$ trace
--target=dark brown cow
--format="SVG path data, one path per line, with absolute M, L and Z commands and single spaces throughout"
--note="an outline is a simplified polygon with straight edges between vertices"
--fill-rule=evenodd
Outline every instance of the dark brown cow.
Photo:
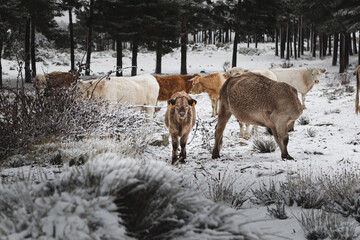
M 186 93 L 183 90 L 182 92 L 178 92 L 171 96 L 171 98 L 168 102 L 168 106 L 165 115 L 165 124 L 168 129 L 171 136 L 173 149 L 172 154 L 172 164 L 177 163 L 177 153 L 179 145 L 179 141 L 178 138 L 180 138 L 180 142 L 181 150 L 179 162 L 185 162 L 184 160 L 186 157 L 186 146 L 189 134 L 190 134 L 191 130 L 195 124 L 196 120 L 196 115 L 195 106 L 197 102 L 193 99 Z
M 57 89 L 63 87 L 70 88 L 71 84 L 77 80 L 78 79 L 77 75 L 69 72 L 51 72 L 51 73 L 44 75 L 36 75 L 34 79 L 34 84 L 36 88 L 41 89 Z
M 178 75 L 158 76 L 154 75 L 159 84 L 160 88 L 159 92 L 158 101 L 168 101 L 171 97 L 171 96 L 177 92 L 186 91 L 184 92 L 189 93 L 192 87 L 192 81 L 188 81 L 195 77 L 200 75 L 196 74 L 193 74 L 195 75 Z

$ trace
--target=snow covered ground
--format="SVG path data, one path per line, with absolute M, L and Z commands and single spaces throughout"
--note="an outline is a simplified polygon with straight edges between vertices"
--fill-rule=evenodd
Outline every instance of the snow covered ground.
M 183 184 L 195 188 L 205 189 L 211 176 L 230 177 L 233 181 L 234 190 L 240 191 L 247 187 L 253 190 L 259 189 L 263 184 L 268 185 L 272 182 L 284 182 L 291 176 L 301 176 L 322 177 L 331 176 L 336 178 L 346 172 L 356 174 L 360 171 L 360 136 L 359 117 L 354 114 L 355 86 L 355 78 L 353 71 L 357 65 L 357 56 L 351 56 L 349 69 L 350 83 L 342 84 L 338 75 L 338 66 L 331 66 L 331 57 L 326 57 L 322 60 L 313 58 L 308 53 L 298 60 L 290 59 L 293 66 L 316 67 L 327 68 L 327 73 L 321 76 L 320 84 L 314 86 L 307 96 L 306 103 L 307 107 L 302 116 L 308 120 L 308 125 L 295 124 L 295 131 L 290 133 L 288 151 L 297 161 L 281 161 L 279 147 L 273 153 L 258 153 L 253 150 L 253 140 L 260 137 L 272 139 L 265 132 L 264 128 L 259 128 L 258 133 L 248 140 L 239 138 L 239 126 L 234 117 L 231 118 L 224 132 L 224 141 L 220 159 L 211 160 L 211 152 L 214 142 L 214 129 L 218 118 L 211 118 L 211 104 L 207 94 L 192 95 L 198 102 L 196 106 L 198 125 L 192 132 L 189 138 L 190 143 L 187 148 L 187 164 L 171 166 L 171 145 L 165 146 L 150 146 L 140 158 L 164 162 L 182 177 Z M 252 228 L 257 228 L 277 235 L 268 237 L 274 239 L 284 238 L 298 240 L 305 239 L 304 232 L 297 220 L 303 210 L 296 206 L 285 208 L 289 219 L 279 220 L 269 215 L 267 207 L 255 204 L 248 200 L 244 204 L 239 211 Z M 204 46 L 200 44 L 189 46 L 188 57 L 188 74 L 203 72 L 207 74 L 216 71 L 223 71 L 224 62 L 231 62 L 232 52 L 232 47 L 228 45 L 218 48 L 214 45 Z M 252 49 L 250 54 L 238 54 L 238 66 L 248 69 L 265 68 L 270 68 L 272 64 L 279 65 L 285 62 L 279 58 L 274 56 L 273 44 L 259 44 L 259 50 Z M 3 180 L 10 181 L 20 172 L 24 175 L 33 176 L 33 181 L 40 181 L 38 176 L 45 175 L 49 179 L 62 172 L 62 168 L 50 166 L 34 167 L 32 165 L 19 168 L 1 168 L 0 172 Z M 41 55 L 44 61 L 37 63 L 38 72 L 69 71 L 68 61 L 69 57 L 67 53 L 58 53 L 53 50 L 41 50 Z M 91 68 L 94 74 L 99 75 L 115 69 L 115 52 L 95 52 L 92 56 Z M 154 52 L 140 51 L 138 58 L 138 74 L 153 73 L 155 68 L 155 56 Z M 163 57 L 162 68 L 164 74 L 178 74 L 180 70 L 180 53 L 178 50 Z M 16 62 L 12 61 L 2 60 L 5 84 L 12 85 L 17 75 Z M 161 110 L 156 113 L 155 120 L 164 126 L 158 134 L 166 134 L 167 130 L 163 122 L 166 104 L 160 102 Z M 131 66 L 131 52 L 125 51 L 123 67 Z M 240 52 L 246 52 L 246 44 L 240 44 Z M 77 148 L 68 144 L 60 146 L 64 149 Z M 80 60 L 84 53 L 77 53 L 76 60 Z M 130 68 L 124 71 L 126 76 L 130 75 Z M 246 194 L 252 198 L 252 191 L 248 190 Z M 116 147 L 109 147 L 110 151 Z M 360 232 L 359 226 L 356 231 Z

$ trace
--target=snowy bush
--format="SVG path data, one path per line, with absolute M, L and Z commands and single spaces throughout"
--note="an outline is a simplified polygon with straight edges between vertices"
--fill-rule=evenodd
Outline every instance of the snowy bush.
M 307 136 L 313 138 L 311 137 L 315 137 L 317 132 L 316 131 L 315 129 L 311 128 L 307 128 L 306 133 Z
M 277 145 L 275 141 L 271 138 L 257 138 L 253 140 L 253 142 L 252 149 L 257 152 L 262 153 L 270 153 L 275 151 L 277 147 Z
M 263 182 L 259 189 L 253 190 L 252 191 L 254 198 L 251 199 L 251 203 L 252 202 L 256 204 L 261 204 L 267 206 L 268 206 L 277 202 L 283 201 L 285 197 L 284 193 L 281 188 L 276 186 L 278 185 L 273 181 L 271 181 L 268 186 L 264 183 Z
M 246 195 L 251 185 L 246 185 L 239 191 L 234 190 L 234 184 L 237 179 L 233 174 L 230 174 L 226 171 L 222 174 L 219 172 L 217 176 L 207 172 L 204 175 L 205 186 L 200 186 L 202 185 L 197 183 L 198 187 L 206 198 L 218 203 L 222 203 L 228 206 L 233 208 L 238 209 L 243 205 L 243 203 L 249 199 Z
M 290 199 L 297 203 L 297 205 L 303 208 L 308 209 L 319 209 L 323 206 L 329 201 L 328 196 L 323 185 L 319 179 L 315 179 L 311 176 L 307 175 L 299 175 L 298 176 L 288 177 L 287 182 L 287 190 L 289 194 Z
M 288 217 L 286 213 L 285 207 L 285 203 L 282 201 L 278 201 L 275 203 L 275 207 L 277 208 L 271 208 L 267 207 L 267 210 L 270 215 L 275 217 L 275 218 L 283 220 L 283 219 L 287 219 Z
M 305 116 L 300 116 L 297 121 L 299 123 L 297 124 L 304 125 L 308 125 L 310 122 L 309 118 Z
M 4 112 L 0 120 L 0 135 L 5 137 L 0 139 L 0 158 L 10 154 L 16 151 L 20 152 L 31 145 L 42 144 L 38 147 L 35 147 L 35 157 L 28 156 L 29 161 L 49 158 L 41 156 L 42 152 L 37 150 L 44 147 L 40 146 L 45 143 L 49 143 L 60 142 L 61 147 L 53 147 L 52 152 L 59 152 L 62 158 L 69 158 L 69 156 L 61 154 L 66 152 L 66 144 L 70 144 L 74 141 L 88 141 L 91 139 L 101 142 L 105 139 L 111 139 L 116 140 L 119 145 L 116 152 L 132 157 L 136 157 L 145 152 L 149 142 L 152 140 L 153 134 L 161 127 L 153 123 L 145 123 L 145 115 L 123 105 L 112 106 L 112 108 L 108 109 L 105 102 L 100 102 L 92 100 L 78 101 L 75 100 L 78 94 L 75 90 L 69 94 L 64 90 L 58 89 L 48 96 L 45 96 L 39 92 L 15 91 L 4 91 L 0 93 L 0 112 Z M 106 151 L 106 147 L 95 147 L 92 152 L 102 152 Z M 16 163 L 17 167 L 27 163 Z M 48 156 L 49 151 L 42 151 Z M 80 145 L 88 150 L 85 144 Z M 11 163 L 16 161 L 10 160 Z
M 130 159 L 121 159 L 114 154 L 102 154 L 89 161 L 83 166 L 70 168 L 62 173 L 60 177 L 37 184 L 28 182 L 20 182 L 10 185 L 0 184 L 0 235 L 7 239 L 22 239 L 26 238 L 47 239 L 211 239 L 261 239 L 260 233 L 246 228 L 246 221 L 237 211 L 202 198 L 199 194 L 184 188 L 179 183 L 180 177 L 160 162 L 148 161 L 146 165 L 140 165 L 138 161 Z
M 329 238 L 332 240 L 350 240 L 357 239 L 358 236 L 355 231 L 356 225 L 343 218 L 340 216 L 332 214 L 329 214 L 321 210 L 316 211 L 312 210 L 306 213 L 302 212 L 300 217 L 296 217 L 301 226 L 304 231 L 306 239 L 313 240 Z

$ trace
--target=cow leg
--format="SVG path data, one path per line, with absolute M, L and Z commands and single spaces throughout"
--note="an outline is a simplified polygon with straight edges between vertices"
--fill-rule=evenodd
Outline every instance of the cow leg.
M 172 149 L 173 147 L 172 154 L 172 164 L 176 163 L 177 159 L 177 153 L 179 144 L 178 139 L 179 138 L 175 135 L 173 135 L 171 136 L 172 142 Z
M 306 94 L 301 94 L 302 96 L 302 105 L 303 109 L 306 109 L 305 102 L 305 98 Z
M 258 133 L 258 129 L 256 125 L 253 125 L 251 133 L 253 135 L 257 135 Z
M 287 123 L 280 123 L 276 124 L 276 127 L 271 129 L 273 133 L 275 139 L 278 144 L 281 151 L 281 158 L 284 160 L 293 160 L 294 158 L 290 156 L 287 150 L 287 147 L 289 139 L 288 132 Z
M 244 138 L 247 139 L 251 138 L 250 137 L 250 124 L 246 124 L 246 129 Z
M 212 158 L 219 158 L 220 156 L 220 150 L 222 145 L 223 133 L 225 129 L 226 125 L 229 120 L 231 116 L 231 113 L 226 106 L 222 105 L 220 101 L 220 106 L 218 118 L 218 122 L 216 126 L 215 135 L 215 144 L 212 153 Z
M 147 118 L 146 122 L 151 122 L 152 117 L 153 119 L 154 111 L 154 107 L 146 106 L 148 107 L 145 107 L 146 114 L 146 118 Z
M 238 120 L 238 121 L 240 128 L 240 138 L 243 138 L 244 136 L 244 131 L 243 126 L 244 128 L 244 123 Z
M 180 159 L 178 160 L 182 163 L 185 163 L 184 159 L 186 159 L 186 146 L 189 134 L 190 133 L 186 134 L 182 137 L 181 136 L 180 142 L 181 150 L 180 155 Z
M 216 104 L 215 100 L 211 99 L 212 109 L 212 113 L 211 117 L 215 117 L 216 113 L 215 107 L 216 107 L 215 103 Z

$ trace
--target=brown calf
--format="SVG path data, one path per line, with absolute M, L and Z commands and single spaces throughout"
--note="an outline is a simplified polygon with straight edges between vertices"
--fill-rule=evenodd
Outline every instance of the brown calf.
M 41 89 L 57 89 L 63 87 L 70 88 L 71 84 L 77 80 L 78 79 L 77 75 L 72 74 L 74 73 L 66 72 L 52 72 L 46 75 L 36 75 L 34 79 L 34 84 L 36 88 Z
M 186 158 L 186 146 L 189 134 L 191 130 L 195 124 L 196 120 L 196 115 L 195 106 L 197 101 L 193 99 L 184 91 L 178 93 L 173 94 L 168 102 L 168 106 L 165 115 L 165 124 L 168 129 L 171 136 L 172 142 L 172 164 L 177 163 L 177 153 L 179 145 L 179 142 L 178 138 L 180 138 L 180 143 L 181 149 L 179 162 L 185 163 L 184 159 Z

